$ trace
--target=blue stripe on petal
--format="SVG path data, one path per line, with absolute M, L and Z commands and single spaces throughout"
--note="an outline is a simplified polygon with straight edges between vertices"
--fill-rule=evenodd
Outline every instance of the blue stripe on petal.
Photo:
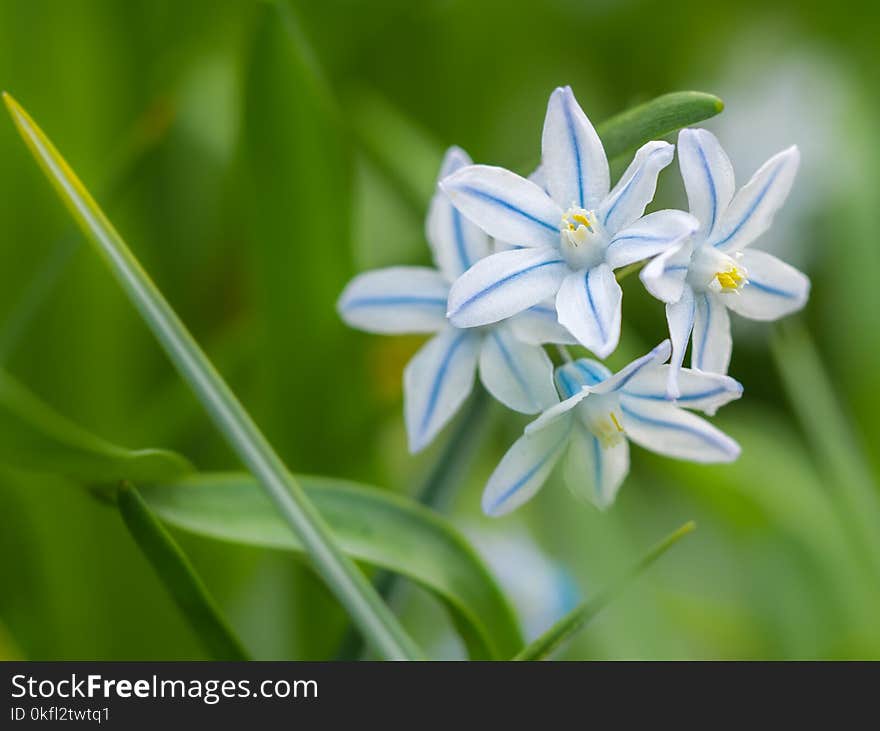
M 743 217 L 729 234 L 723 239 L 715 243 L 714 246 L 718 247 L 722 246 L 735 236 L 748 221 L 754 213 L 765 197 L 768 191 L 774 182 L 780 171 L 782 166 L 780 164 L 771 176 L 753 203 Z
M 577 383 L 572 377 L 568 375 L 564 369 L 559 369 L 557 372 L 558 381 L 563 393 L 563 395 L 566 399 L 572 396 L 581 389 L 581 384 Z
M 534 397 L 531 391 L 528 380 L 523 374 L 510 352 L 497 332 L 493 330 L 491 333 L 491 337 L 501 352 L 503 360 L 519 385 L 530 401 L 540 409 L 541 407 L 539 400 Z
M 701 144 L 697 140 L 696 145 L 707 181 L 707 186 L 710 193 L 711 203 L 711 219 L 706 232 L 711 232 L 715 224 L 717 213 L 717 193 L 714 181 L 706 155 Z
M 665 393 L 658 394 L 640 393 L 629 391 L 625 392 L 627 396 L 642 399 L 659 401 L 671 403 L 675 402 L 679 403 L 683 402 L 701 400 L 699 399 L 708 398 L 728 392 L 724 387 L 718 387 L 717 388 L 697 393 L 679 396 L 677 399 L 669 399 Z
M 634 411 L 621 404 L 621 411 L 628 417 L 649 425 L 689 434 L 697 437 L 708 444 L 710 444 L 724 451 L 728 451 L 728 444 L 712 435 L 693 428 L 680 424 L 653 417 L 649 417 Z
M 446 305 L 446 299 L 441 297 L 435 297 L 408 295 L 401 295 L 397 296 L 391 295 L 390 296 L 358 297 L 345 302 L 344 309 L 348 310 L 359 307 L 377 307 L 407 305 L 439 306 L 442 307 Z
M 597 324 L 600 336 L 603 343 L 606 341 L 607 337 L 604 324 L 601 320 L 592 295 L 590 283 L 591 273 L 596 270 L 592 269 L 587 271 L 585 278 L 585 286 L 588 303 Z
M 749 278 L 746 286 L 755 288 L 765 293 L 789 299 L 796 299 L 798 295 L 757 281 Z
M 452 342 L 449 348 L 441 363 L 433 382 L 427 406 L 420 425 L 420 430 L 423 436 L 429 425 L 437 404 L 445 377 L 447 373 L 449 365 L 455 353 L 461 345 L 470 334 L 466 331 L 462 331 Z
M 594 459 L 594 467 L 595 489 L 596 497 L 601 503 L 602 495 L 602 489 L 601 489 L 603 469 L 602 460 L 602 450 L 598 439 L 593 435 L 592 440 Z
M 594 368 L 585 360 L 579 360 L 576 362 L 576 366 L 585 376 L 585 380 L 587 380 L 589 385 L 596 385 L 607 378 L 606 374 Z
M 460 263 L 461 271 L 465 271 L 471 267 L 473 263 L 470 259 L 465 244 L 462 217 L 458 210 L 450 205 L 452 216 L 453 232 L 457 251 Z
M 566 97 L 563 102 L 563 109 L 569 133 L 575 163 L 579 194 L 578 205 L 583 208 L 585 205 L 585 198 L 583 174 L 582 163 L 580 151 L 578 144 L 577 134 L 569 103 L 569 99 Z
M 493 512 L 511 497 L 520 489 L 549 461 L 568 439 L 568 432 L 566 432 L 560 440 L 535 464 L 530 468 L 509 487 L 495 499 L 489 507 L 489 513 Z
M 551 224 L 520 208 L 505 200 L 472 186 L 462 186 L 459 190 L 464 193 L 474 196 L 512 212 L 547 229 L 557 233 L 559 232 L 559 225 L 555 223 Z
M 496 289 L 526 274 L 546 266 L 561 264 L 565 262 L 561 259 L 556 259 L 539 263 L 530 266 L 506 276 L 474 294 L 458 306 L 450 315 L 454 315 L 459 313 L 467 307 Z
M 705 317 L 702 338 L 700 344 L 697 361 L 697 368 L 702 369 L 702 363 L 704 358 L 706 345 L 707 342 L 711 319 L 711 304 L 708 295 L 704 294 L 703 298 L 705 306 Z

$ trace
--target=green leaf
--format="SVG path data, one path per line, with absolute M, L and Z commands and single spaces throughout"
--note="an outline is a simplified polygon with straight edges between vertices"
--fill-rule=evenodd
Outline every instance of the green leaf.
M 22 469 L 62 474 L 89 484 L 109 484 L 125 479 L 136 481 L 152 481 L 172 479 L 191 470 L 189 462 L 183 457 L 173 452 L 159 449 L 127 449 L 106 441 L 88 432 L 51 409 L 7 373 L 0 371 L 0 461 Z
M 422 654 L 361 572 L 335 545 L 325 524 L 285 465 L 131 252 L 126 244 L 78 178 L 45 135 L 17 102 L 4 92 L 4 100 L 22 137 L 78 224 L 95 246 L 177 369 L 188 383 L 218 429 L 243 462 L 258 479 L 291 529 L 301 540 L 317 571 L 379 654 L 388 659 L 419 659 Z
M 612 160 L 649 141 L 663 137 L 677 130 L 700 122 L 716 115 L 722 111 L 724 107 L 722 100 L 714 95 L 693 91 L 667 93 L 666 94 L 616 115 L 597 126 L 597 131 L 602 140 L 608 159 Z
M 226 622 L 219 609 L 189 560 L 165 528 L 160 524 L 135 487 L 127 485 L 118 492 L 118 506 L 122 517 L 132 536 L 157 573 L 174 601 L 214 660 L 248 660 L 249 656 Z
M 545 659 L 564 642 L 575 635 L 614 599 L 638 576 L 683 537 L 695 529 L 696 525 L 693 521 L 689 521 L 663 539 L 655 546 L 628 572 L 618 581 L 591 600 L 584 603 L 572 611 L 516 655 L 513 659 L 523 661 Z
M 451 524 L 416 502 L 384 491 L 345 481 L 311 476 L 296 476 L 312 504 L 320 511 L 338 545 L 351 557 L 409 578 L 435 593 L 449 607 L 473 657 L 499 659 L 511 656 L 522 644 L 512 611 L 485 566 Z M 245 474 L 196 474 L 168 484 L 142 486 L 141 492 L 148 505 L 166 523 L 192 533 L 236 543 L 302 552 L 302 543 L 291 534 L 253 478 Z

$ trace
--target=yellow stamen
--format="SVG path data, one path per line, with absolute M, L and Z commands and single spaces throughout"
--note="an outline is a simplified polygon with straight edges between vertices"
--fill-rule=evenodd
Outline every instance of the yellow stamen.
M 619 432 L 624 432 L 623 428 L 616 416 L 613 410 L 610 414 L 610 418 Z
M 742 273 L 738 268 L 734 267 L 726 271 L 716 273 L 715 276 L 723 291 L 735 291 L 741 288 L 745 281 L 745 278 Z

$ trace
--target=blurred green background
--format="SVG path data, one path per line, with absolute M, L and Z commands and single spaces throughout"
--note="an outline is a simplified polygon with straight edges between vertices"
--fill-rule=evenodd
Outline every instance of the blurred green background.
M 741 184 L 770 154 L 797 142 L 805 158 L 791 200 L 759 247 L 783 256 L 811 274 L 814 290 L 806 312 L 781 326 L 738 323 L 731 373 L 745 384 L 745 398 L 723 410 L 717 422 L 743 444 L 743 457 L 734 465 L 705 467 L 676 463 L 634 449 L 633 472 L 606 515 L 575 502 L 557 481 L 511 518 L 482 519 L 478 500 L 485 479 L 527 419 L 493 409 L 476 457 L 460 464 L 463 482 L 449 509 L 515 596 L 530 637 L 578 599 L 591 596 L 658 538 L 692 517 L 700 526 L 590 626 L 564 654 L 571 658 L 880 658 L 880 460 L 879 249 L 874 215 L 880 188 L 876 38 L 880 5 L 806 2 L 505 2 L 324 0 L 277 7 L 268 3 L 152 0 L 0 0 L 0 83 L 30 111 L 94 192 L 144 265 L 294 470 L 347 477 L 411 493 L 441 447 L 413 459 L 406 452 L 401 413 L 401 370 L 421 340 L 369 336 L 346 329 L 335 314 L 335 299 L 354 272 L 388 264 L 428 262 L 421 221 L 443 147 L 459 143 L 476 159 L 525 171 L 536 160 L 546 99 L 553 87 L 569 83 L 594 122 L 666 91 L 695 88 L 724 97 L 728 108 L 709 124 L 730 152 Z M 0 119 L 0 364 L 62 413 L 120 444 L 177 448 L 206 470 L 238 467 L 98 258 L 84 244 L 7 119 Z M 114 511 L 64 479 L 0 467 L 0 659 L 181 659 L 204 655 Z M 234 547 L 180 534 L 179 539 L 249 648 L 260 658 L 317 659 L 334 656 L 346 620 L 320 583 L 289 555 Z M 664 332 L 662 308 L 631 279 L 625 283 L 625 341 L 618 359 L 656 343 Z M 462 654 L 442 611 L 424 595 L 412 595 L 404 620 L 437 657 Z M 675 164 L 663 174 L 657 206 L 684 205 Z

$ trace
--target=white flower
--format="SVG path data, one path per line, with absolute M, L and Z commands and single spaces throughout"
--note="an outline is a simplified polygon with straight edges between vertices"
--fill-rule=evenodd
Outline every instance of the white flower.
M 732 164 L 715 136 L 703 129 L 687 129 L 680 133 L 678 142 L 679 164 L 686 189 L 691 213 L 699 220 L 699 229 L 691 238 L 670 249 L 648 264 L 640 275 L 650 293 L 665 302 L 673 353 L 667 392 L 673 399 L 678 393 L 677 377 L 689 339 L 693 332 L 691 367 L 705 371 L 727 373 L 732 347 L 728 309 L 748 318 L 758 320 L 774 320 L 800 309 L 807 300 L 810 284 L 805 275 L 770 254 L 745 248 L 766 231 L 790 191 L 799 161 L 798 148 L 791 147 L 770 158 L 737 193 Z
M 610 506 L 629 468 L 629 439 L 647 449 L 672 457 L 703 463 L 728 462 L 737 458 L 740 449 L 736 442 L 703 419 L 681 408 L 699 409 L 711 414 L 721 406 L 741 396 L 742 386 L 728 376 L 685 369 L 680 372 L 681 397 L 674 403 L 666 399 L 665 388 L 670 366 L 661 364 L 670 357 L 670 344 L 667 340 L 614 375 L 597 361 L 584 358 L 557 369 L 556 379 L 563 401 L 551 407 L 526 427 L 524 435 L 513 444 L 489 479 L 482 498 L 483 510 L 490 515 L 500 515 L 511 511 L 531 498 L 546 481 L 559 459 L 565 454 L 565 480 L 575 495 L 603 508 Z
M 490 253 L 490 242 L 485 233 L 462 217 L 439 190 L 432 200 L 426 224 L 426 234 L 437 268 L 417 267 L 394 267 L 360 274 L 347 285 L 338 302 L 339 315 L 351 326 L 377 333 L 438 333 L 412 358 L 404 373 L 405 414 L 410 450 L 417 453 L 427 445 L 457 411 L 472 390 L 477 366 L 484 386 L 494 397 L 515 411 L 535 414 L 557 400 L 553 382 L 553 365 L 540 343 L 570 341 L 570 336 L 556 321 L 553 308 L 539 303 L 507 322 L 490 328 L 460 330 L 449 323 L 446 317 L 449 284 L 476 262 Z M 451 147 L 444 158 L 440 179 L 472 163 L 464 151 Z
M 500 321 L 554 295 L 558 320 L 581 343 L 602 358 L 610 354 L 617 345 L 620 333 L 622 292 L 612 270 L 656 255 L 673 246 L 697 227 L 697 222 L 685 212 L 665 210 L 642 216 L 655 191 L 658 173 L 673 160 L 673 146 L 664 142 L 650 142 L 643 146 L 611 192 L 609 167 L 601 141 L 568 87 L 556 89 L 550 97 L 542 138 L 542 164 L 536 176 L 540 184 L 501 168 L 479 165 L 464 168 L 440 182 L 456 207 L 488 234 L 501 241 L 523 247 L 490 255 L 465 272 L 451 287 L 448 314 L 453 325 L 470 328 Z

